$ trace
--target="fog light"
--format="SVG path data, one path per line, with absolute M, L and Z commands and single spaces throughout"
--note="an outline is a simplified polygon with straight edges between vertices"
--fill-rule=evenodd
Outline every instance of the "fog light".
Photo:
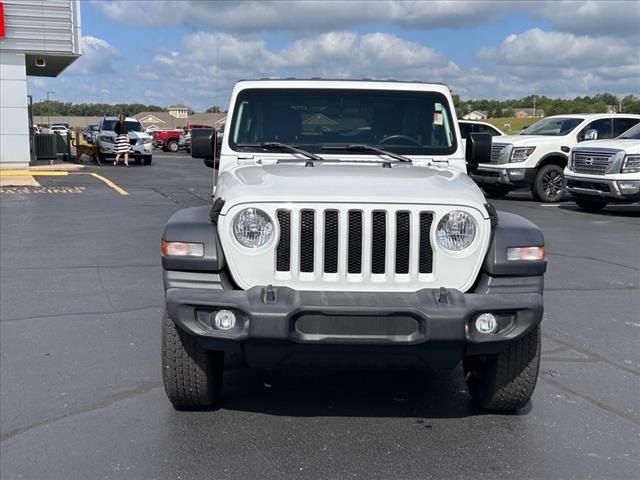
M 525 175 L 525 170 L 523 169 L 508 169 L 507 171 L 510 179 L 515 180 L 519 180 L 524 179 Z
M 640 182 L 634 181 L 618 181 L 618 186 L 622 193 L 636 193 L 640 188 Z
M 229 330 L 234 328 L 236 324 L 236 318 L 234 313 L 230 311 L 226 310 L 221 310 L 216 313 L 214 321 L 216 328 L 222 330 Z
M 488 334 L 495 333 L 498 328 L 498 323 L 496 317 L 492 314 L 488 313 L 484 313 L 477 317 L 475 324 L 477 331 L 483 334 Z

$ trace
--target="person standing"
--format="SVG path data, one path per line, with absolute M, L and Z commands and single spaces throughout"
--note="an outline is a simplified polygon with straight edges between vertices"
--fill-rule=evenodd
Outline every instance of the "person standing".
M 114 125 L 114 130 L 117 136 L 116 140 L 116 144 L 115 148 L 116 154 L 114 165 L 118 164 L 120 155 L 123 154 L 124 156 L 124 163 L 126 167 L 129 167 L 129 162 L 128 164 L 130 146 L 128 132 L 125 119 L 126 119 L 125 115 L 122 112 L 119 116 L 118 122 Z

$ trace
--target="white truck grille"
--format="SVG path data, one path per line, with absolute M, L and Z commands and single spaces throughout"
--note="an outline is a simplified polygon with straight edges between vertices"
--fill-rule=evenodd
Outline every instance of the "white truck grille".
M 493 144 L 491 150 L 491 156 L 490 163 L 492 163 L 496 164 L 500 163 L 500 158 L 507 146 L 506 144 Z
M 394 275 L 430 274 L 433 270 L 433 253 L 431 242 L 432 212 L 422 211 L 416 214 L 417 224 L 411 220 L 412 212 L 403 210 L 374 210 L 366 213 L 361 210 L 350 210 L 342 213 L 334 209 L 317 210 L 305 209 L 294 213 L 289 210 L 278 210 L 277 217 L 280 233 L 276 253 L 276 271 L 292 273 L 296 275 L 310 273 L 345 275 L 382 275 L 391 279 Z M 419 245 L 417 269 L 410 266 L 410 250 L 413 243 Z M 316 235 L 317 230 L 323 231 L 320 235 Z M 341 244 L 347 248 L 340 248 Z
M 236 205 L 218 219 L 218 231 L 229 269 L 234 281 L 243 289 L 265 285 L 284 286 L 299 290 L 334 291 L 389 291 L 408 292 L 428 288 L 454 288 L 465 291 L 473 285 L 487 250 L 491 231 L 489 221 L 481 212 L 471 207 L 445 205 L 371 204 L 264 203 Z M 439 221 L 452 210 L 462 210 L 472 216 L 477 226 L 476 240 L 462 252 L 445 252 L 436 242 L 436 229 Z M 233 220 L 239 212 L 248 207 L 260 208 L 274 221 L 274 236 L 268 244 L 258 249 L 249 249 L 239 244 L 233 233 Z
M 612 160 L 615 155 L 615 152 L 600 152 L 578 151 L 574 151 L 572 154 L 572 163 L 574 172 L 583 174 L 604 175 Z

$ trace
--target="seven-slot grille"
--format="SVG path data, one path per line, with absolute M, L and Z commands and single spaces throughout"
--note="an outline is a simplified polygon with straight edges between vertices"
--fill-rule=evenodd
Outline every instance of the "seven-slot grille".
M 576 173 L 602 175 L 604 175 L 615 153 L 611 152 L 588 152 L 574 151 L 572 154 L 572 160 L 573 168 Z
M 394 275 L 427 274 L 433 273 L 433 251 L 430 237 L 433 220 L 433 212 L 412 212 L 404 210 L 350 210 L 344 213 L 334 209 L 319 210 L 303 209 L 299 211 L 277 210 L 277 219 L 280 229 L 280 236 L 276 250 L 276 271 L 294 274 L 336 275 L 385 275 L 392 279 Z M 412 248 L 415 253 L 412 260 Z
M 495 163 L 495 164 L 499 163 L 500 156 L 501 156 L 507 145 L 503 144 L 493 144 L 491 148 L 491 156 L 490 163 Z

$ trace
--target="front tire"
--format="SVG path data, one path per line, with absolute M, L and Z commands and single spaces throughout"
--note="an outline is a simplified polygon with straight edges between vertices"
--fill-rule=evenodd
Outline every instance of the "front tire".
M 176 409 L 193 408 L 205 408 L 213 406 L 219 400 L 222 383 L 224 366 L 224 351 L 208 351 L 201 347 L 196 338 L 189 335 L 175 325 L 165 309 L 162 320 L 162 368 L 164 388 L 167 396 Z
M 149 166 L 147 165 L 151 165 L 152 161 L 152 156 L 148 155 L 150 156 L 147 156 L 143 157 L 143 164 Z
M 173 140 L 172 140 L 167 143 L 167 150 L 173 153 L 178 152 L 179 146 L 177 141 Z
M 525 406 L 532 396 L 536 384 L 540 361 L 541 334 L 539 325 L 524 337 L 511 343 L 506 351 L 497 354 L 469 357 L 463 359 L 463 366 L 468 390 L 475 404 L 481 408 L 488 410 L 501 411 L 516 411 Z
M 606 207 L 608 202 L 604 200 L 575 197 L 574 198 L 575 203 L 583 210 L 590 212 L 597 212 L 601 210 Z
M 497 199 L 502 198 L 508 194 L 512 189 L 508 187 L 503 185 L 482 185 L 482 189 L 487 197 Z
M 563 198 L 564 178 L 563 168 L 554 164 L 549 164 L 542 167 L 537 174 L 532 189 L 532 193 L 537 200 L 546 203 L 551 203 L 558 202 Z

